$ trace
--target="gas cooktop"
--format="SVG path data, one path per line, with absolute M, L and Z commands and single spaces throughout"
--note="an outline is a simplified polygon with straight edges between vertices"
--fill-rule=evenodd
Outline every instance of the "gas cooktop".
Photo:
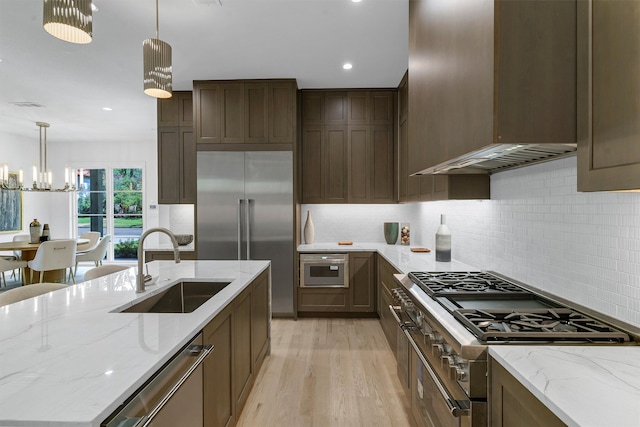
M 512 282 L 488 272 L 412 272 L 408 275 L 410 280 L 451 313 L 460 322 L 479 339 L 486 342 L 496 342 L 550 340 L 554 341 L 621 342 L 629 340 L 629 335 L 606 324 L 558 302 L 542 296 Z
M 409 275 L 410 279 L 426 292 L 430 296 L 437 296 L 456 293 L 454 294 L 470 293 L 474 294 L 481 293 L 527 293 L 528 291 L 523 288 L 489 273 L 483 272 L 411 272 Z

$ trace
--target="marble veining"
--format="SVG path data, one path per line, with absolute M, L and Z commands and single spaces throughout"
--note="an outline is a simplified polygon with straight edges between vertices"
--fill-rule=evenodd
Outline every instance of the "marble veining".
M 640 346 L 620 346 L 616 347 L 598 346 L 491 346 L 488 353 L 504 367 L 568 426 L 593 427 L 615 426 L 620 427 L 640 427 Z
M 0 426 L 97 426 L 166 362 L 269 265 L 269 261 L 184 261 L 178 265 L 171 261 L 157 261 L 148 264 L 150 275 L 159 277 L 157 283 L 141 294 L 135 293 L 135 268 L 130 269 L 0 308 Z M 119 313 L 113 311 L 160 292 L 181 278 L 194 278 L 233 282 L 191 314 Z

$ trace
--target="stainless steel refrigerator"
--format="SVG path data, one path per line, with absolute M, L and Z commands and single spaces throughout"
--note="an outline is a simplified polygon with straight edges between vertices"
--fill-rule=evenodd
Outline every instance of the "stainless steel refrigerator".
M 245 260 L 270 260 L 272 279 L 272 311 L 274 315 L 290 316 L 294 314 L 293 293 L 293 228 L 293 164 L 292 151 L 231 152 L 197 152 L 197 243 L 198 259 Z

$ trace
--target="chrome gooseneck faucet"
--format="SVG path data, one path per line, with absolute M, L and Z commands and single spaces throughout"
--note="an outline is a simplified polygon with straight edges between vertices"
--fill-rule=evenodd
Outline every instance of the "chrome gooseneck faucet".
M 174 252 L 174 258 L 176 263 L 180 263 L 180 258 L 177 240 L 174 235 L 171 231 L 165 228 L 159 227 L 151 228 L 147 230 L 142 234 L 140 238 L 137 252 L 138 262 L 138 266 L 136 286 L 136 292 L 141 293 L 145 291 L 144 277 L 143 268 L 143 244 L 146 237 L 150 234 L 154 232 L 160 232 L 164 233 L 170 237 L 172 241 Z

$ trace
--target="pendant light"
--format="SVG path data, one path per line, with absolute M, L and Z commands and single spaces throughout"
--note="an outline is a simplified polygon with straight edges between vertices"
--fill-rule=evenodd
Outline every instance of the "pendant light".
M 22 167 L 18 174 L 17 179 L 13 179 L 10 175 L 7 163 L 0 165 L 0 188 L 8 190 L 33 191 L 54 191 L 61 192 L 76 191 L 82 187 L 82 178 L 83 174 L 82 169 L 78 170 L 76 176 L 76 170 L 69 171 L 68 165 L 64 168 L 64 187 L 57 189 L 52 188 L 53 178 L 52 171 L 48 168 L 47 161 L 47 129 L 51 124 L 44 122 L 35 122 L 39 129 L 39 162 L 32 167 L 32 187 L 24 187 L 24 175 Z M 76 177 L 80 175 L 80 183 L 76 187 Z M 70 183 L 71 178 L 74 182 Z
M 156 0 L 156 37 L 147 39 L 143 43 L 143 60 L 144 74 L 143 78 L 144 86 L 144 92 L 148 95 L 157 98 L 170 98 L 172 95 L 172 75 L 171 52 L 171 46 L 158 38 L 158 0 Z
M 46 31 L 55 37 L 71 43 L 82 44 L 86 44 L 92 42 L 92 13 L 91 0 L 44 0 L 43 21 L 43 26 Z

